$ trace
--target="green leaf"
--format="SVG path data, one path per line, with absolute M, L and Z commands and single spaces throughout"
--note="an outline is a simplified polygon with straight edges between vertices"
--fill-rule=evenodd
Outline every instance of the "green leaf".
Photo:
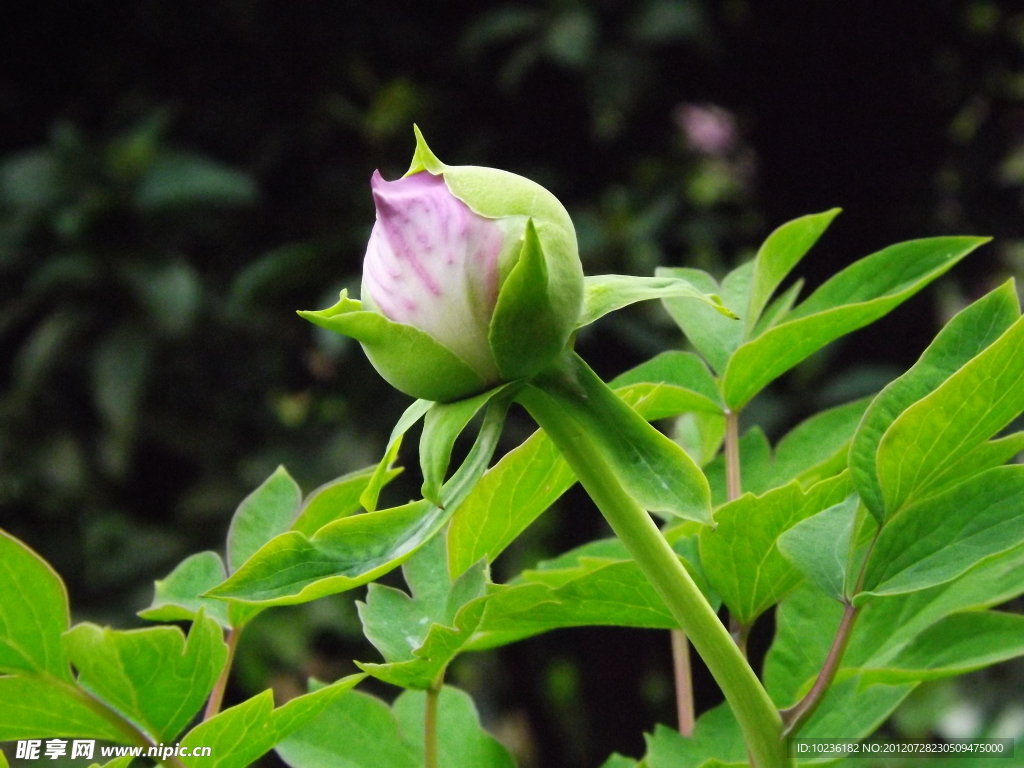
M 564 307 L 558 305 L 549 292 L 548 259 L 545 255 L 533 218 L 529 218 L 526 224 L 521 251 L 517 262 L 502 285 L 491 320 L 488 337 L 490 347 L 502 379 L 513 380 L 532 376 L 551 361 L 567 343 L 573 325 L 564 323 Z
M 453 583 L 448 574 L 446 544 L 443 536 L 437 536 L 421 548 L 403 567 L 405 579 L 411 590 L 411 596 L 400 590 L 379 584 L 369 585 L 366 602 L 357 604 L 365 635 L 386 659 L 386 664 L 357 664 L 366 672 L 396 685 L 426 689 L 435 685 L 449 663 L 470 638 L 478 623 L 482 606 L 474 611 L 461 611 L 465 605 L 485 594 L 487 579 L 483 561 L 465 572 Z
M 716 527 L 700 532 L 700 552 L 703 565 L 713 587 L 739 622 L 749 627 L 761 613 L 777 602 L 800 583 L 802 576 L 778 551 L 777 542 L 780 536 L 799 522 L 829 507 L 839 503 L 850 493 L 851 485 L 848 473 L 814 485 L 805 491 L 797 481 L 758 497 L 747 494 L 719 509 L 715 515 Z
M 292 699 L 281 707 L 274 709 L 272 692 L 268 690 L 201 723 L 187 734 L 181 743 L 184 748 L 210 747 L 210 754 L 206 756 L 192 756 L 179 758 L 187 768 L 246 768 L 297 730 L 305 726 L 339 701 L 348 698 L 347 693 L 366 676 L 359 674 L 346 677 L 312 692 Z
M 381 490 L 394 475 L 395 471 L 391 468 L 396 458 L 404 435 L 421 418 L 435 406 L 434 402 L 420 399 L 413 402 L 402 415 L 391 432 L 384 456 L 376 468 L 366 488 L 359 497 L 364 508 L 369 512 L 375 511 Z
M 421 491 L 424 498 L 440 506 L 441 489 L 449 465 L 454 442 L 472 419 L 492 398 L 504 390 L 507 385 L 502 385 L 474 397 L 447 404 L 438 403 L 427 411 L 419 447 L 421 469 L 424 478 Z
M 232 518 L 227 537 L 227 563 L 232 574 L 260 548 L 274 537 L 288 530 L 295 519 L 301 502 L 301 490 L 283 466 L 279 466 L 264 482 L 242 501 Z
M 718 454 L 723 444 L 726 430 L 726 422 L 724 416 L 702 412 L 683 413 L 676 419 L 671 436 L 703 470 Z M 714 505 L 716 488 L 712 487 L 712 500 Z
M 530 383 L 553 399 L 588 432 L 625 489 L 644 508 L 653 512 L 662 512 L 706 523 L 710 522 L 710 490 L 704 475 L 682 448 L 651 426 L 607 387 L 577 354 L 568 351 L 559 361 Z
M 149 168 L 135 192 L 135 203 L 143 212 L 176 207 L 200 205 L 218 205 L 243 206 L 252 204 L 258 199 L 258 190 L 253 180 L 248 175 L 206 157 L 186 152 L 167 152 L 157 159 Z
M 0 680 L 0 698 L 4 703 L 3 716 L 0 720 L 0 741 L 35 738 L 67 737 L 103 739 L 127 744 L 127 736 L 97 712 L 95 702 L 91 707 L 87 696 L 72 684 L 52 677 L 44 678 L 24 676 L 2 676 Z
M 866 506 L 880 523 L 887 517 L 877 470 L 878 449 L 884 434 L 907 408 L 931 393 L 966 363 L 998 339 L 1021 316 L 1014 284 L 1012 279 L 961 311 L 946 324 L 914 365 L 907 372 L 885 387 L 870 405 L 854 437 L 850 455 L 850 467 L 856 488 Z
M 470 768 L 516 768 L 511 756 L 503 746 L 482 728 L 476 708 L 471 697 L 460 689 L 445 685 L 439 693 L 437 716 L 439 765 Z M 405 691 L 394 702 L 392 710 L 403 738 L 416 749 L 418 760 L 422 761 L 424 721 L 426 693 L 419 691 Z
M 814 714 L 798 734 L 802 738 L 835 738 L 835 733 L 843 733 L 845 738 L 863 738 L 876 731 L 913 689 L 913 684 L 895 686 L 883 685 L 866 686 L 863 680 L 851 670 L 843 670 L 826 693 Z
M 732 355 L 742 342 L 745 324 L 725 316 L 707 304 L 689 299 L 662 299 L 667 310 L 689 340 L 714 370 L 720 373 L 724 372 Z M 750 261 L 730 272 L 724 279 L 720 288 L 711 276 L 700 270 L 688 268 L 657 268 L 656 276 L 687 280 L 699 290 L 707 294 L 719 294 L 724 305 L 741 321 L 745 321 L 749 300 L 751 281 L 754 269 L 754 262 Z
M 193 623 L 187 640 L 179 628 L 166 626 L 127 631 L 118 631 L 86 623 L 77 625 L 64 635 L 65 653 L 79 671 L 79 683 L 143 729 L 157 742 L 170 742 L 185 727 L 207 698 L 227 659 L 227 647 L 223 640 L 220 625 L 200 614 Z
M 638 764 L 636 760 L 614 752 L 601 766 L 601 768 L 637 768 Z
M 1002 438 L 991 440 L 981 444 L 965 454 L 929 483 L 929 495 L 935 495 L 952 487 L 968 478 L 989 469 L 1003 465 L 1024 451 L 1024 432 L 1018 432 Z
M 222 583 L 227 577 L 225 566 L 219 555 L 211 550 L 192 555 L 181 562 L 165 579 L 156 581 L 154 597 L 150 607 L 138 612 L 139 616 L 150 620 L 168 622 L 193 620 L 201 609 L 211 618 L 223 627 L 230 628 L 232 624 L 229 615 L 229 603 L 200 596 Z
M 762 494 L 771 488 L 772 465 L 771 460 L 771 447 L 766 436 L 759 426 L 754 426 L 741 436 L 739 444 L 741 470 L 741 487 L 743 492 Z M 727 501 L 725 462 L 724 454 L 720 454 L 704 468 L 712 493 L 712 504 L 716 508 Z
M 846 579 L 852 535 L 855 527 L 859 499 L 854 493 L 844 501 L 812 516 L 796 524 L 779 537 L 777 545 L 780 552 L 791 564 L 813 584 L 833 599 L 844 602 L 846 593 Z
M 101 766 L 95 762 L 90 768 L 128 768 L 135 759 L 135 757 L 131 755 L 126 755 L 107 762 Z
M 422 763 L 415 747 L 403 738 L 396 720 L 387 704 L 375 697 L 357 690 L 337 700 L 317 716 L 296 730 L 277 745 L 276 750 L 283 761 L 293 768 L 421 768 Z M 444 732 L 439 723 L 439 735 Z
M 871 400 L 864 398 L 820 412 L 802 422 L 782 438 L 776 446 L 767 478 L 770 487 L 777 487 L 797 478 L 804 486 L 836 474 L 846 468 L 846 459 L 850 442 Z
M 861 668 L 885 668 L 917 636 L 941 619 L 956 612 L 982 609 L 1000 604 L 1024 592 L 1024 544 L 985 560 L 955 580 L 918 592 L 868 599 L 863 603 L 843 660 L 846 670 Z M 810 688 L 825 658 L 842 614 L 842 607 L 819 591 L 808 586 L 797 590 L 784 600 L 775 614 L 777 630 L 775 640 L 765 660 L 764 680 L 773 699 L 781 708 L 794 704 L 799 696 Z
M 773 301 L 762 314 L 749 337 L 755 338 L 781 322 L 787 317 L 803 288 L 805 281 L 801 278 L 796 281 Z
M 750 338 L 751 332 L 772 295 L 788 274 L 817 241 L 842 209 L 834 208 L 823 213 L 807 215 L 784 224 L 772 232 L 761 246 L 755 258 L 746 319 L 746 337 Z
M 710 759 L 722 763 L 746 763 L 747 753 L 740 729 L 732 712 L 725 703 L 702 714 L 695 724 L 693 738 L 681 736 L 678 731 L 661 725 L 656 726 L 654 734 L 646 734 L 647 752 L 644 762 L 648 768 L 698 768 L 707 764 Z
M 343 518 L 321 528 L 311 538 L 293 530 L 270 541 L 223 584 L 208 592 L 206 596 L 272 605 L 296 604 L 350 589 L 373 580 L 402 564 L 420 547 L 441 530 L 481 477 L 494 451 L 503 426 L 508 403 L 501 396 L 490 402 L 479 434 L 465 462 L 445 485 L 442 493 L 443 509 L 425 500 L 390 509 Z
M 482 558 L 492 563 L 507 546 L 575 482 L 575 476 L 545 434 L 539 430 L 516 448 L 509 452 L 485 474 L 453 517 L 448 533 L 450 571 L 455 577 Z M 709 410 L 720 414 L 720 410 L 712 398 L 716 397 L 714 381 L 702 362 L 691 353 L 667 352 L 614 380 L 616 394 L 646 419 L 664 418 L 691 409 Z
M 931 483 L 971 450 L 985 442 L 1024 410 L 1024 319 L 1020 319 L 994 342 L 949 378 L 933 392 L 904 411 L 886 432 L 879 445 L 877 461 L 878 475 L 887 513 L 891 516 L 916 499 L 929 493 Z
M 706 303 L 725 316 L 736 319 L 735 314 L 722 304 L 719 296 L 702 292 L 687 280 L 676 277 L 639 277 L 624 275 L 600 275 L 585 277 L 583 311 L 577 323 L 577 328 L 589 325 L 605 315 L 624 307 L 641 301 L 666 298 L 691 299 Z
M 723 389 L 727 405 L 734 410 L 742 408 L 766 385 L 828 343 L 870 323 L 883 316 L 948 270 L 987 239 L 966 237 L 920 239 L 895 245 L 860 260 L 833 277 L 790 313 L 786 320 L 758 337 L 738 347 L 729 360 L 724 374 Z
M 373 466 L 347 473 L 316 488 L 305 499 L 290 529 L 311 536 L 322 527 L 336 520 L 355 514 L 362 510 L 360 498 L 376 475 L 379 466 Z M 400 469 L 395 469 L 384 464 L 383 486 L 402 473 Z
M 70 624 L 67 593 L 59 576 L 46 561 L 20 541 L 0 529 L 0 673 L 48 673 L 68 682 L 72 679 L 61 645 L 61 635 Z
M 486 472 L 453 516 L 447 535 L 450 573 L 456 578 L 483 558 L 490 563 L 538 517 L 575 483 L 576 477 L 544 432 L 537 431 L 519 446 L 509 452 L 493 467 Z
M 632 385 L 648 383 L 653 384 L 668 384 L 691 391 L 704 397 L 711 405 L 705 408 L 711 412 L 721 413 L 724 409 L 724 403 L 716 381 L 704 362 L 696 354 L 680 351 L 666 351 L 618 376 L 608 384 L 615 390 Z
M 317 311 L 298 311 L 299 315 L 321 327 L 355 339 L 360 342 L 368 358 L 380 374 L 396 389 L 422 400 L 448 402 L 476 394 L 486 386 L 484 379 L 456 354 L 424 332 L 412 326 L 390 321 L 384 315 L 371 311 L 363 311 L 359 301 L 348 299 L 346 291 L 342 291 L 339 302 L 330 308 Z M 436 371 L 445 371 L 445 377 L 436 376 Z
M 882 668 L 867 668 L 862 670 L 862 678 L 865 683 L 899 684 L 952 676 L 974 671 L 1024 654 L 1024 616 L 992 611 L 971 611 L 949 615 L 932 625 L 919 635 Z
M 642 628 L 673 629 L 679 626 L 658 595 L 618 539 L 606 539 L 589 543 L 550 561 L 542 562 L 537 569 L 525 571 L 511 584 L 491 587 L 482 619 L 468 648 L 474 650 L 496 647 L 558 628 L 580 626 L 625 626 Z M 684 564 L 702 588 L 707 589 L 705 576 L 688 551 L 688 540 L 679 536 L 673 545 L 677 552 L 682 552 Z M 714 606 L 718 604 L 717 598 L 707 596 Z
M 854 599 L 859 604 L 868 595 L 896 594 L 924 589 L 954 579 L 985 558 L 1013 548 L 1024 541 L 1024 466 L 1015 465 L 987 470 L 944 492 L 916 503 L 904 510 L 883 527 L 867 561 L 862 593 Z

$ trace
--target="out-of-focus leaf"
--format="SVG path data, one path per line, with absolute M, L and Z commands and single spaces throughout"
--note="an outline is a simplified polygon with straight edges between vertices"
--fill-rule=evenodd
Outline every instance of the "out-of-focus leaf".
M 37 554 L 16 538 L 0 530 L 0 674 L 24 672 L 48 673 L 64 681 L 71 681 L 70 671 L 62 649 L 61 636 L 67 629 L 70 621 L 67 594 L 63 583 L 55 571 Z
M 130 435 L 133 431 L 144 394 L 152 357 L 152 343 L 149 337 L 135 328 L 125 325 L 116 329 L 101 342 L 92 359 L 92 372 L 93 394 L 97 409 L 109 428 L 117 435 Z
M 60 174 L 60 168 L 56 158 L 47 150 L 38 150 L 7 158 L 0 166 L 0 201 L 15 207 L 26 209 L 42 209 L 55 205 L 65 191 Z
M 157 742 L 172 742 L 200 708 L 212 689 L 227 659 L 227 647 L 222 638 L 222 630 L 216 622 L 200 614 L 193 623 L 187 640 L 179 628 L 166 626 L 127 631 L 117 631 L 87 623 L 79 624 L 63 635 L 66 654 L 79 672 L 78 683 L 142 728 Z
M 202 205 L 243 206 L 253 204 L 258 196 L 256 184 L 249 175 L 206 157 L 184 152 L 167 152 L 154 161 L 141 181 L 135 193 L 135 204 L 143 211 L 150 212 L 169 208 Z

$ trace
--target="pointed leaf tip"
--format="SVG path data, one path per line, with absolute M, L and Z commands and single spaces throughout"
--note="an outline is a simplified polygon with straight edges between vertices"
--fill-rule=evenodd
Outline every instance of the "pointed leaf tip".
M 416 146 L 410 167 L 405 176 L 409 176 L 424 171 L 437 175 L 441 173 L 446 169 L 446 165 L 439 160 L 429 147 L 418 126 L 414 123 L 413 128 L 416 141 Z

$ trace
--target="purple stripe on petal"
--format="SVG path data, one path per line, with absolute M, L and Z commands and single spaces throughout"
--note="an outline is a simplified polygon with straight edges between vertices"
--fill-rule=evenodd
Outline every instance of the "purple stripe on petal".
M 387 183 L 376 171 L 371 180 L 377 215 L 364 260 L 364 291 L 389 319 L 417 327 L 452 349 L 489 381 L 497 375 L 486 337 L 498 292 L 498 260 L 504 238 L 496 222 L 476 214 L 450 192 L 442 177 L 423 172 Z

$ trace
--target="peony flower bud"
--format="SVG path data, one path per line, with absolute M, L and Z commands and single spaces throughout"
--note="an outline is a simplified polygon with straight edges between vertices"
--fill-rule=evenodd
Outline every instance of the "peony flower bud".
M 540 371 L 565 347 L 581 314 L 584 282 L 572 221 L 559 201 L 540 185 L 506 171 L 472 166 L 446 166 L 433 155 L 417 129 L 417 147 L 410 170 L 403 178 L 388 183 L 375 171 L 371 183 L 377 214 L 364 259 L 361 303 L 343 296 L 338 304 L 324 311 L 299 313 L 315 323 L 359 340 L 380 374 L 395 387 L 415 397 L 446 402 L 468 397 L 503 382 L 529 377 Z

